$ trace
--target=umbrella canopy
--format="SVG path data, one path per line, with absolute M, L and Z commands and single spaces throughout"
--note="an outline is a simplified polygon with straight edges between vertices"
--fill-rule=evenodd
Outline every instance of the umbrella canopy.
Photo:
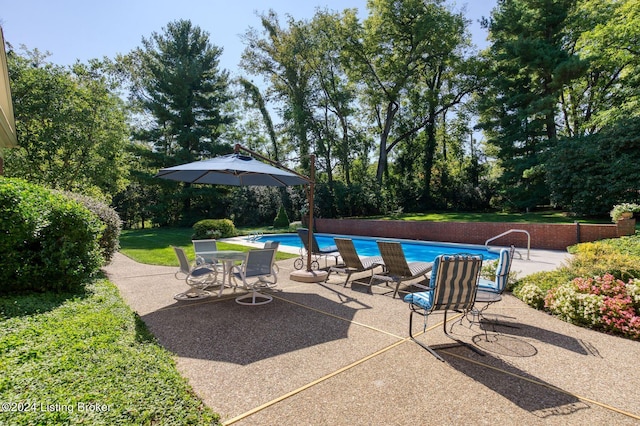
M 161 169 L 155 177 L 191 183 L 228 185 L 239 186 L 278 186 L 309 185 L 307 192 L 309 207 L 309 247 L 311 247 L 313 235 L 314 187 L 315 170 L 313 165 L 316 157 L 311 156 L 311 177 L 309 178 L 292 171 L 238 144 L 235 148 L 236 153 L 209 159 Z M 291 274 L 292 279 L 299 281 L 312 282 L 323 281 L 327 273 L 322 274 L 311 272 L 311 252 L 307 251 L 307 270 L 309 276 Z M 240 149 L 271 163 L 267 164 L 248 156 L 239 154 Z
M 157 173 L 156 177 L 178 181 L 193 183 L 230 185 L 239 186 L 287 186 L 309 184 L 310 180 L 304 177 L 262 162 L 251 157 L 239 154 L 232 154 L 194 162 L 162 169 Z

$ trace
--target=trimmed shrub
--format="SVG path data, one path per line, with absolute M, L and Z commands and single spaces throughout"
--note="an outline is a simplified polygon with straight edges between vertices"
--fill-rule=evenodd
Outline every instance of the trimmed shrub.
M 276 228 L 288 228 L 290 224 L 290 222 L 284 206 L 280 206 L 279 212 L 278 213 L 273 223 L 273 227 Z
M 193 225 L 194 233 L 191 238 L 195 240 L 200 239 L 212 239 L 233 237 L 238 235 L 233 222 L 228 219 L 206 219 L 198 222 Z
M 99 270 L 103 260 L 101 256 L 98 241 L 101 235 L 102 226 L 98 218 L 82 205 L 60 194 L 18 179 L 0 178 L 0 257 L 4 263 L 0 271 L 0 293 L 56 290 L 61 291 L 76 289 Z
M 89 210 L 100 219 L 104 227 L 99 243 L 101 254 L 105 263 L 109 263 L 112 259 L 113 255 L 119 248 L 119 238 L 122 227 L 122 222 L 118 214 L 113 208 L 102 202 L 91 197 L 74 193 L 63 193 L 68 197 L 81 203 Z

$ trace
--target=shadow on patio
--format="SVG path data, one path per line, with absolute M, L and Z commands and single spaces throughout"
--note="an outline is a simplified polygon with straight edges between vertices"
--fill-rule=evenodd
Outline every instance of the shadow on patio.
M 276 298 L 272 302 L 265 305 L 248 307 L 238 305 L 233 298 L 216 300 L 209 303 L 195 303 L 190 306 L 185 303 L 178 303 L 142 316 L 143 320 L 164 347 L 178 356 L 247 365 L 265 359 L 335 340 L 347 339 L 351 320 L 357 310 L 344 304 L 336 303 L 316 294 L 304 294 L 297 303 L 312 307 L 327 306 L 335 317 Z

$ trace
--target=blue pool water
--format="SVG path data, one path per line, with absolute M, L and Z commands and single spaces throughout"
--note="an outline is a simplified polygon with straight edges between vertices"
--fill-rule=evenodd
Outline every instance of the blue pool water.
M 318 242 L 320 248 L 331 245 L 335 245 L 334 237 L 339 237 L 350 238 L 353 240 L 356 250 L 360 256 L 380 256 L 376 241 L 380 240 L 401 242 L 406 257 L 408 261 L 433 261 L 435 257 L 441 254 L 454 254 L 459 253 L 482 254 L 484 261 L 498 259 L 498 254 L 490 252 L 481 246 L 465 245 L 449 243 L 443 243 L 423 242 L 407 240 L 399 240 L 384 238 L 376 238 L 353 236 L 345 236 L 329 234 L 314 234 Z M 274 234 L 272 235 L 264 235 L 258 241 L 262 242 L 267 241 L 276 241 L 283 245 L 298 248 L 302 248 L 302 242 L 297 234 Z

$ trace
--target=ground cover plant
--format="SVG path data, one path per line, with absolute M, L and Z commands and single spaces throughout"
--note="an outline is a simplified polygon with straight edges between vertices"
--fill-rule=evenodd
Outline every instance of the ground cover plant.
M 632 236 L 579 244 L 568 249 L 575 255 L 568 264 L 554 271 L 537 273 L 526 277 L 516 283 L 513 293 L 523 301 L 539 309 L 543 309 L 565 321 L 597 330 L 633 339 L 640 340 L 640 232 Z
M 0 296 L 0 399 L 3 403 L 0 413 L 0 424 L 22 425 L 51 424 L 131 425 L 205 425 L 218 424 L 218 417 L 193 394 L 185 379 L 179 375 L 169 352 L 158 345 L 142 321 L 121 299 L 115 286 L 105 279 L 96 279 L 87 285 L 84 293 L 47 293 L 35 295 Z

